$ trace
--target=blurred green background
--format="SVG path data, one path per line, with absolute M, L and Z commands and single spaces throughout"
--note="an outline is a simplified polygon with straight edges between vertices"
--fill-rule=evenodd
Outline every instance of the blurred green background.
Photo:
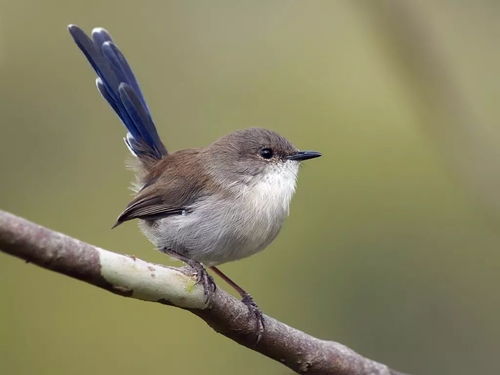
M 499 153 L 500 93 L 500 2 L 490 1 L 233 1 L 4 1 L 0 2 L 0 208 L 107 249 L 132 254 L 154 262 L 173 264 L 168 258 L 156 252 L 132 222 L 110 231 L 115 218 L 131 197 L 127 188 L 132 175 L 124 166 L 128 153 L 122 142 L 123 127 L 93 86 L 95 76 L 67 33 L 66 24 L 75 23 L 89 31 L 94 25 L 108 28 L 136 71 L 164 141 L 171 150 L 206 144 L 235 129 L 256 126 L 274 129 L 302 148 L 322 150 L 324 156 L 303 166 L 288 222 L 270 248 L 254 257 L 221 267 L 251 293 L 266 313 L 316 336 L 336 340 L 369 357 L 414 374 L 500 374 L 497 358 L 500 345 L 500 233 L 500 160 Z M 290 370 L 213 332 L 198 318 L 174 308 L 125 299 L 0 253 L 0 374 L 170 373 L 175 374 L 289 374 Z

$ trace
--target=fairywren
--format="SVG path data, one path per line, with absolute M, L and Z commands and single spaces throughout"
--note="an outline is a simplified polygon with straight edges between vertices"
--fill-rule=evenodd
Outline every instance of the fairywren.
M 207 297 L 214 290 L 215 284 L 202 265 L 210 267 L 238 291 L 249 308 L 258 318 L 259 328 L 263 329 L 262 315 L 250 296 L 214 266 L 249 256 L 265 248 L 277 235 L 289 210 L 289 204 L 294 191 L 300 161 L 318 157 L 321 153 L 313 151 L 300 151 L 285 138 L 270 130 L 255 128 L 236 131 L 217 140 L 206 147 L 168 152 L 159 137 L 149 109 L 134 75 L 125 58 L 112 40 L 110 35 L 104 28 L 95 28 L 90 39 L 78 26 L 70 25 L 69 32 L 97 74 L 97 88 L 117 114 L 127 129 L 125 142 L 129 150 L 139 161 L 137 169 L 138 182 L 135 197 L 118 217 L 115 226 L 133 219 L 140 219 L 141 230 L 159 250 L 186 263 L 196 271 L 199 282 L 203 283 Z

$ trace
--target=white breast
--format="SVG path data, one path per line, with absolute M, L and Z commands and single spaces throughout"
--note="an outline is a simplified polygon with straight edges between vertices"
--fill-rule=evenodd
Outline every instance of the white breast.
M 157 247 L 171 249 L 192 259 L 197 260 L 207 265 L 215 265 L 247 257 L 263 249 L 276 237 L 289 211 L 289 204 L 295 189 L 295 185 L 298 168 L 298 162 L 288 161 L 284 163 L 269 165 L 265 172 L 250 179 L 248 184 L 232 185 L 232 195 L 216 195 L 208 197 L 197 202 L 191 207 L 191 212 L 186 215 L 175 215 L 158 220 L 155 226 L 142 225 L 142 229 Z
M 244 220 L 241 220 L 242 224 L 238 229 L 247 240 L 246 246 L 238 252 L 239 257 L 243 257 L 248 256 L 266 247 L 277 235 L 285 219 L 289 212 L 289 205 L 295 189 L 298 169 L 298 163 L 293 161 L 269 166 L 265 174 L 262 175 L 259 180 L 241 190 L 240 197 L 241 206 L 239 209 L 239 217 L 244 216 Z
M 289 209 L 289 204 L 295 190 L 298 167 L 298 162 L 289 161 L 288 162 L 270 166 L 266 172 L 257 182 L 247 187 L 242 192 L 242 199 L 248 205 L 248 209 L 252 210 L 259 216 L 264 216 L 263 221 L 272 221 L 276 220 L 277 216 L 284 216 L 288 215 Z

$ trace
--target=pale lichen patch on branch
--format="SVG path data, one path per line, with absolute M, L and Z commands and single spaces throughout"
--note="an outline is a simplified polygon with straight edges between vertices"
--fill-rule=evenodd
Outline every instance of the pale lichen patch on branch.
M 143 300 L 156 302 L 161 300 L 167 301 L 176 306 L 184 308 L 197 309 L 203 309 L 207 306 L 202 285 L 194 285 L 193 278 L 175 269 L 159 265 L 151 266 L 151 264 L 137 258 L 122 255 L 101 249 L 99 249 L 99 260 L 101 268 L 101 275 L 116 291 L 129 291 L 129 293 L 122 293 L 135 298 Z

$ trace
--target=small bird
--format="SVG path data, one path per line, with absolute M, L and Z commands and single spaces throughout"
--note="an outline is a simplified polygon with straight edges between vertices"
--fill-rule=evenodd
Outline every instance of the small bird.
M 131 153 L 138 159 L 136 191 L 136 196 L 119 216 L 114 226 L 133 219 L 140 219 L 140 227 L 149 240 L 161 251 L 188 264 L 196 272 L 198 282 L 202 283 L 208 297 L 215 289 L 215 284 L 204 268 L 209 267 L 239 292 L 243 301 L 256 317 L 260 332 L 264 330 L 262 314 L 250 295 L 218 269 L 217 265 L 247 257 L 263 249 L 270 244 L 277 235 L 289 211 L 289 204 L 295 189 L 297 173 L 301 161 L 321 156 L 320 152 L 299 150 L 283 137 L 270 130 L 255 128 L 238 130 L 219 139 L 206 147 L 168 152 L 158 134 L 149 109 L 135 77 L 125 58 L 104 28 L 94 28 L 90 39 L 77 25 L 68 25 L 69 32 L 97 74 L 96 84 L 99 91 L 121 119 L 127 130 L 124 140 Z

